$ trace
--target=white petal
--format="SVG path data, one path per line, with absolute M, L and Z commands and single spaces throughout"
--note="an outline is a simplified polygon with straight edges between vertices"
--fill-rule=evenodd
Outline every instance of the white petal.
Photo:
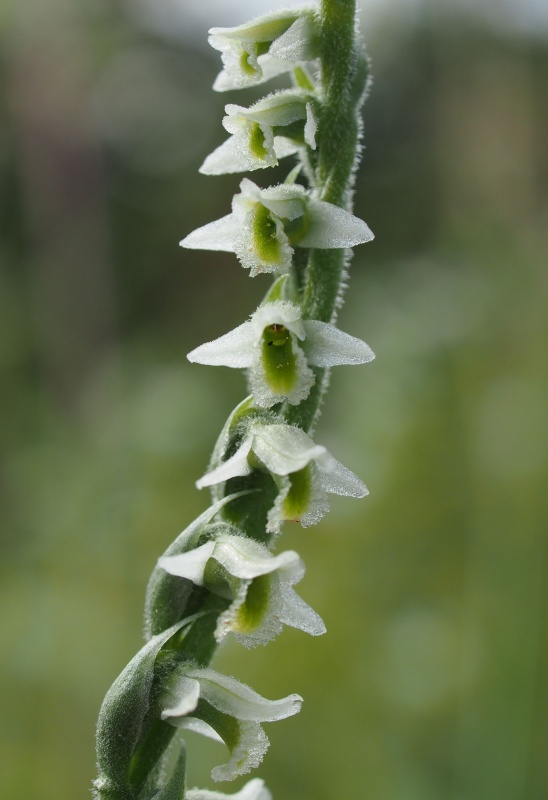
M 371 240 L 375 237 L 365 222 L 338 206 L 311 198 L 308 207 L 309 229 L 298 243 L 302 247 L 325 249 L 348 248 Z
M 359 339 L 343 332 L 334 326 L 317 320 L 309 320 L 304 322 L 306 333 L 306 339 L 301 345 L 306 355 L 308 363 L 315 366 L 328 367 L 346 364 L 356 365 L 366 363 L 374 359 L 374 353 L 366 343 Z
M 202 720 L 192 716 L 188 716 L 183 718 L 171 718 L 169 722 L 176 725 L 179 728 L 191 731 L 213 740 L 222 744 L 223 740 L 219 735 L 212 727 Z
M 180 246 L 192 249 L 200 249 L 216 251 L 234 252 L 234 240 L 238 232 L 238 224 L 233 214 L 230 214 L 197 229 L 192 232 L 180 242 Z
M 200 684 L 200 696 L 218 710 L 241 720 L 260 722 L 274 721 L 286 718 L 299 712 L 302 704 L 302 698 L 296 693 L 276 701 L 270 701 L 255 692 L 248 686 L 234 679 L 207 668 L 190 668 L 187 672 L 188 676 L 197 679 Z
M 292 62 L 307 61 L 316 58 L 319 53 L 315 40 L 316 31 L 313 22 L 314 16 L 306 14 L 297 19 L 288 29 L 285 33 L 278 37 L 273 43 L 269 50 L 268 56 L 272 56 Z M 259 64 L 263 57 L 259 56 Z
M 258 199 L 273 213 L 282 218 L 292 220 L 302 215 L 306 212 L 307 204 L 307 194 L 305 188 L 299 184 L 281 184 L 275 186 L 260 190 L 260 195 Z
M 161 720 L 186 716 L 196 709 L 200 695 L 200 684 L 198 680 L 187 676 L 179 676 L 167 693 L 168 698 L 175 701 L 162 711 Z
M 287 301 L 280 300 L 271 302 L 261 306 L 254 313 L 251 318 L 254 329 L 254 335 L 258 340 L 267 326 L 275 324 L 281 324 L 301 340 L 305 338 L 305 331 L 302 320 L 302 310 L 296 305 Z
M 320 473 L 322 484 L 327 492 L 344 496 L 350 496 L 360 498 L 364 497 L 369 493 L 367 488 L 363 482 L 352 472 L 331 456 L 327 454 L 316 461 L 317 466 Z
M 212 555 L 216 545 L 214 541 L 210 541 L 202 545 L 179 555 L 161 557 L 158 561 L 158 565 L 163 569 L 170 574 L 187 579 L 200 586 L 204 586 L 204 572 L 207 562 Z
M 248 437 L 237 450 L 232 457 L 222 463 L 215 469 L 205 475 L 195 483 L 198 489 L 224 482 L 233 477 L 249 475 L 252 471 L 247 458 L 251 449 L 252 441 L 252 437 Z
M 228 333 L 191 351 L 187 356 L 189 361 L 208 365 L 217 365 L 235 368 L 248 368 L 254 363 L 255 349 L 254 329 L 251 322 L 245 322 Z
M 292 426 L 282 424 L 262 425 L 258 424 L 252 427 L 253 437 L 253 450 L 257 456 L 273 474 L 283 476 L 301 470 L 311 461 L 326 453 L 325 447 L 314 444 L 311 438 L 300 429 Z
M 263 780 L 257 778 L 248 782 L 240 791 L 233 794 L 227 794 L 219 792 L 196 788 L 185 791 L 185 800 L 272 800 L 272 796 L 270 792 L 266 787 Z
M 249 119 L 258 123 L 262 126 L 286 126 L 300 119 L 307 120 L 307 102 L 309 96 L 300 90 L 289 89 L 276 92 L 258 101 L 246 109 L 230 104 L 226 106 L 226 110 L 229 115 L 236 112 L 231 109 L 237 109 Z
M 302 561 L 295 551 L 286 551 L 276 556 L 271 553 L 267 547 L 244 537 L 226 535 L 216 542 L 214 557 L 232 575 L 238 578 L 250 580 L 259 576 L 269 574 L 281 569 L 291 576 L 295 573 L 302 574 Z

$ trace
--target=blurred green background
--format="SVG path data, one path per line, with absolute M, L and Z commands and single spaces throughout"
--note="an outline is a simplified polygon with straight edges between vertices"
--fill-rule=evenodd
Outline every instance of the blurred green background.
M 306 701 L 299 717 L 266 727 L 273 746 L 260 770 L 278 800 L 365 798 L 373 800 L 544 800 L 548 795 L 548 674 L 546 554 L 547 470 L 546 466 L 548 178 L 548 27 L 543 3 L 364 3 L 364 28 L 376 80 L 364 112 L 366 145 L 357 186 L 356 209 L 376 233 L 376 241 L 357 250 L 341 327 L 368 342 L 378 355 L 372 366 L 336 369 L 317 438 L 369 484 L 368 500 L 336 499 L 332 513 L 314 530 L 288 524 L 280 545 L 301 552 L 309 568 L 299 592 L 325 619 L 329 633 L 318 641 L 289 629 L 270 646 L 249 652 L 232 642 L 220 652 L 215 665 L 272 698 L 299 691 Z M 101 701 L 111 682 L 140 646 L 142 605 L 147 578 L 160 552 L 209 502 L 194 486 L 226 415 L 246 393 L 241 373 L 187 364 L 188 350 L 233 328 L 255 309 L 270 281 L 250 280 L 232 255 L 182 251 L 176 243 L 193 228 L 226 214 L 240 177 L 206 178 L 196 172 L 204 157 L 225 137 L 220 124 L 224 102 L 248 103 L 261 92 L 218 96 L 209 90 L 220 63 L 206 44 L 207 27 L 245 21 L 263 4 L 160 0 L 0 0 L 0 110 L 1 624 L 0 796 L 9 800 L 86 799 L 94 772 L 94 725 Z M 190 785 L 211 785 L 208 770 L 224 756 L 219 745 L 192 739 Z M 255 175 L 263 186 L 284 176 L 283 172 Z

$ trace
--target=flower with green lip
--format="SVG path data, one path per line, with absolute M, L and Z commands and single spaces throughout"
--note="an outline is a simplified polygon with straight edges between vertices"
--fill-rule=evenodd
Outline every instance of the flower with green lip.
M 242 179 L 239 193 L 233 198 L 232 213 L 195 230 L 179 243 L 185 248 L 234 252 L 244 267 L 249 268 L 251 277 L 263 272 L 287 273 L 291 265 L 294 247 L 325 249 L 349 248 L 373 239 L 373 234 L 365 222 L 340 207 L 320 200 L 313 192 L 309 192 L 300 184 L 284 184 L 262 189 L 248 179 Z
M 304 575 L 304 564 L 295 551 L 286 551 L 276 556 L 271 553 L 266 546 L 243 536 L 222 533 L 213 539 L 194 549 L 174 556 L 159 558 L 159 566 L 168 573 L 192 581 L 195 585 L 204 586 L 214 593 L 232 600 L 230 607 L 220 615 L 215 633 L 216 640 L 221 641 L 230 631 L 246 646 L 265 644 L 280 633 L 284 624 L 300 629 L 313 635 L 322 635 L 326 630 L 320 617 L 291 589 Z
M 316 445 L 304 431 L 297 427 L 281 423 L 269 424 L 258 421 L 251 423 L 239 446 L 234 454 L 196 482 L 198 488 L 220 484 L 234 477 L 250 475 L 254 468 L 269 472 L 280 490 L 268 517 L 268 532 L 278 533 L 283 520 L 300 521 L 304 527 L 317 523 L 329 510 L 327 493 L 361 498 L 368 494 L 367 487 L 357 476 L 333 458 L 323 446 Z
M 161 718 L 178 728 L 189 729 L 225 743 L 231 755 L 227 764 L 214 768 L 211 774 L 215 781 L 232 780 L 239 775 L 247 773 L 261 762 L 269 743 L 260 723 L 284 719 L 299 712 L 303 700 L 299 695 L 293 694 L 276 701 L 267 700 L 242 683 L 208 668 L 197 668 L 188 663 L 180 663 L 167 679 L 161 701 L 162 709 Z
M 249 320 L 228 333 L 191 351 L 187 357 L 191 362 L 248 369 L 250 389 L 257 406 L 268 408 L 284 400 L 292 404 L 298 404 L 307 397 L 316 378 L 309 366 L 328 367 L 345 364 L 364 364 L 374 359 L 374 353 L 366 343 L 341 331 L 334 326 L 317 320 L 303 320 L 301 309 L 293 303 L 281 299 L 261 305 Z
M 270 792 L 266 787 L 263 780 L 255 778 L 250 781 L 239 791 L 230 795 L 223 793 L 214 791 L 199 789 L 193 789 L 187 790 L 184 796 L 184 800 L 272 800 L 272 796 Z
M 307 145 L 314 150 L 316 146 L 315 137 L 317 126 L 311 93 L 296 89 L 290 89 L 273 93 L 258 101 L 248 108 L 230 103 L 225 107 L 226 115 L 222 124 L 232 136 L 207 157 L 200 169 L 201 174 L 216 175 L 259 169 L 277 165 L 279 159 L 297 152 L 299 148 Z
M 213 86 L 216 91 L 223 91 L 261 84 L 275 76 L 290 71 L 300 62 L 313 60 L 319 56 L 319 41 L 318 20 L 316 10 L 311 8 L 284 10 L 259 17 L 246 24 L 230 28 L 212 28 L 209 32 L 209 42 L 211 46 L 220 51 L 224 68 L 217 78 Z

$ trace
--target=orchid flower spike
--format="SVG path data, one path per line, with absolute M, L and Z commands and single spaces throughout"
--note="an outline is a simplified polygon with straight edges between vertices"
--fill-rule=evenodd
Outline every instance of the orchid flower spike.
M 272 800 L 272 796 L 270 792 L 266 787 L 263 780 L 255 778 L 250 781 L 238 792 L 230 794 L 214 791 L 194 788 L 186 791 L 184 800 Z
M 304 576 L 304 564 L 296 552 L 286 551 L 276 556 L 271 553 L 266 546 L 246 537 L 224 533 L 191 551 L 160 559 L 158 565 L 169 574 L 181 577 L 232 601 L 230 607 L 219 616 L 215 636 L 219 642 L 231 631 L 246 647 L 265 644 L 281 632 L 283 624 L 300 629 L 313 635 L 322 635 L 325 631 L 323 620 L 290 588 Z
M 314 9 L 310 8 L 283 10 L 276 13 L 267 14 L 241 26 L 229 28 L 212 28 L 209 32 L 209 42 L 212 47 L 220 51 L 224 68 L 217 78 L 213 86 L 215 91 L 226 91 L 261 84 L 278 75 L 291 70 L 300 62 L 313 60 L 319 56 L 319 42 L 318 19 Z
M 195 230 L 179 243 L 185 248 L 234 252 L 244 267 L 249 269 L 252 277 L 262 272 L 287 273 L 291 265 L 294 247 L 325 249 L 347 248 L 373 240 L 373 234 L 365 222 L 340 207 L 323 201 L 299 184 L 288 185 L 284 184 L 262 189 L 245 177 L 240 184 L 240 193 L 233 198 L 232 213 Z
M 219 741 L 224 741 L 230 753 L 229 763 L 213 768 L 211 775 L 215 781 L 232 780 L 259 765 L 269 745 L 269 741 L 259 723 L 280 720 L 296 714 L 300 710 L 302 699 L 299 695 L 293 694 L 276 701 L 270 701 L 257 694 L 248 686 L 208 668 L 195 668 L 187 662 L 179 665 L 167 679 L 161 700 L 162 708 L 161 718 L 178 728 L 189 729 Z
M 300 307 L 283 299 L 261 305 L 249 320 L 228 333 L 191 351 L 187 357 L 191 362 L 248 369 L 250 389 L 257 406 L 268 408 L 286 399 L 291 404 L 298 404 L 307 397 L 316 377 L 309 366 L 328 367 L 345 364 L 364 364 L 374 359 L 374 353 L 366 343 L 341 331 L 334 326 L 315 320 L 303 320 Z
M 202 174 L 215 175 L 239 172 L 275 166 L 280 158 L 296 153 L 300 147 L 307 145 L 314 150 L 316 146 L 315 137 L 317 126 L 311 94 L 297 89 L 278 91 L 260 100 L 248 108 L 230 103 L 225 107 L 226 115 L 223 120 L 223 126 L 232 136 L 208 156 L 199 170 Z
M 266 424 L 259 421 L 251 423 L 240 445 L 234 454 L 200 479 L 196 485 L 201 488 L 222 483 L 234 477 L 249 475 L 256 467 L 270 472 L 280 490 L 268 518 L 268 532 L 278 533 L 283 520 L 300 521 L 304 528 L 318 522 L 329 510 L 327 493 L 360 498 L 368 494 L 367 487 L 357 476 L 332 457 L 323 446 L 316 445 L 304 431 L 294 426 L 280 423 Z

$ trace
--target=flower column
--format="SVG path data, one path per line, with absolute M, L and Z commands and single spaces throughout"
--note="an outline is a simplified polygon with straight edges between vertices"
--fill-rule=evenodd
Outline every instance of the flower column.
M 232 251 L 250 274 L 271 273 L 275 279 L 261 306 L 238 328 L 192 351 L 190 361 L 246 369 L 250 395 L 231 414 L 219 438 L 208 469 L 196 486 L 211 488 L 213 505 L 183 532 L 168 549 L 151 575 L 146 599 L 145 628 L 147 643 L 114 683 L 103 704 L 97 730 L 99 778 L 94 782 L 94 796 L 103 800 L 217 800 L 230 795 L 186 788 L 184 746 L 170 777 L 164 777 L 168 748 L 176 730 L 191 729 L 226 743 L 230 760 L 211 772 L 214 780 L 231 780 L 258 765 L 269 743 L 260 725 L 298 712 L 302 699 L 295 694 L 273 702 L 208 667 L 216 645 L 231 633 L 246 646 L 267 643 L 287 624 L 314 635 L 325 632 L 322 620 L 291 588 L 304 576 L 304 565 L 295 551 L 273 554 L 271 549 L 285 519 L 299 521 L 304 527 L 314 524 L 328 511 L 327 493 L 362 497 L 368 492 L 362 481 L 310 438 L 326 386 L 329 368 L 341 364 L 366 364 L 374 355 L 366 344 L 334 326 L 350 253 L 348 249 L 373 238 L 368 226 L 352 215 L 350 205 L 360 130 L 359 112 L 367 84 L 367 61 L 355 37 L 355 0 L 323 0 L 320 11 L 310 7 L 267 15 L 235 29 L 212 29 L 209 42 L 221 52 L 224 68 L 213 85 L 219 92 L 258 84 L 288 72 L 294 86 L 271 94 L 248 107 L 228 104 L 223 124 L 230 137 L 206 159 L 200 171 L 209 175 L 263 169 L 295 155 L 298 162 L 282 185 L 262 188 L 244 177 L 230 213 L 186 236 L 183 247 Z M 257 778 L 232 797 L 236 800 L 268 800 L 270 793 Z

